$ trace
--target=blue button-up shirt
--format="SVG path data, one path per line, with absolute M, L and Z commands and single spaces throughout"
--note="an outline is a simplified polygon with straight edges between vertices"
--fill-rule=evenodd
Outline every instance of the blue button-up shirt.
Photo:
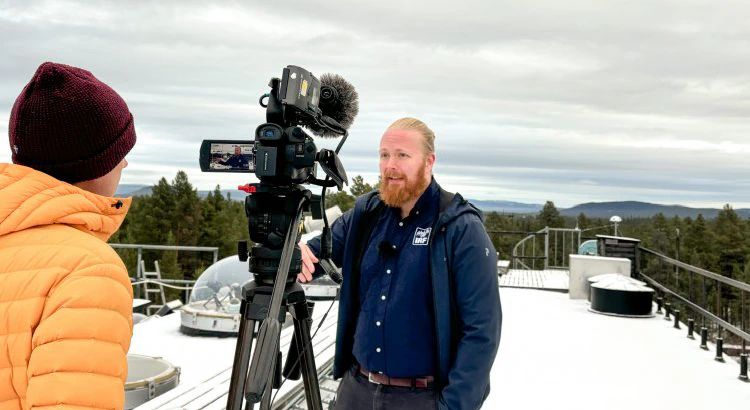
M 436 352 L 433 298 L 428 266 L 429 262 L 428 245 L 432 227 L 438 215 L 439 203 L 439 188 L 434 178 L 407 217 L 402 220 L 399 208 L 386 208 L 379 218 L 372 233 L 361 264 L 360 301 L 361 308 L 354 338 L 354 357 L 363 367 L 372 372 L 380 372 L 390 377 L 418 377 L 434 375 Z

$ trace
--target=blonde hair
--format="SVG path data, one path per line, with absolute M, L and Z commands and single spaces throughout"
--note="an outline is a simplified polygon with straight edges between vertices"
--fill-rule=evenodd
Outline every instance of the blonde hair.
M 409 117 L 405 117 L 397 120 L 388 127 L 388 130 L 394 129 L 411 130 L 419 132 L 423 137 L 423 144 L 425 156 L 434 153 L 434 148 L 435 134 L 424 122 L 418 119 Z

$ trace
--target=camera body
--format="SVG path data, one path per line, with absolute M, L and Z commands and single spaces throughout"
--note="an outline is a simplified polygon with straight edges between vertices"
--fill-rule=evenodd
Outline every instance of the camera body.
M 303 184 L 316 176 L 316 169 L 315 165 L 317 149 L 313 141 L 301 127 L 288 127 L 284 129 L 277 124 L 267 123 L 259 126 L 256 131 L 255 158 L 256 165 L 255 170 L 256 176 L 263 181 L 280 185 L 297 184 Z
M 318 106 L 321 94 L 320 81 L 308 71 L 296 66 L 289 66 L 283 69 L 282 79 L 273 78 L 270 83 L 271 93 L 261 97 L 260 103 L 266 110 L 267 122 L 256 127 L 254 141 L 204 140 L 200 150 L 200 165 L 203 172 L 227 172 L 254 173 L 261 182 L 278 185 L 304 184 L 316 180 L 316 168 L 315 164 L 318 152 L 313 140 L 300 126 L 317 126 L 320 122 L 322 112 Z M 330 95 L 332 90 L 324 90 L 323 95 Z

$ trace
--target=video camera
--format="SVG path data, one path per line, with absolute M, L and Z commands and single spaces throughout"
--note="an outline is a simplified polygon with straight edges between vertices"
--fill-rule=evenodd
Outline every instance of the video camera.
M 342 188 L 347 179 L 345 171 L 335 152 L 325 149 L 319 152 L 311 137 L 300 126 L 305 126 L 321 136 L 346 136 L 346 126 L 350 125 L 357 112 L 356 101 L 343 100 L 340 92 L 333 83 L 344 84 L 343 80 L 330 75 L 323 78 L 332 78 L 330 85 L 321 85 L 321 81 L 303 68 L 290 65 L 284 69 L 281 80 L 275 78 L 270 81 L 271 93 L 262 95 L 260 103 L 267 111 L 267 123 L 259 125 L 255 132 L 254 141 L 204 140 L 200 152 L 200 165 L 203 172 L 229 172 L 254 173 L 263 182 L 277 185 L 304 184 L 310 183 L 321 186 Z M 316 179 L 316 161 L 333 182 Z M 343 90 L 348 94 L 355 93 L 350 85 Z M 342 120 L 343 124 L 336 120 L 336 115 Z
M 248 260 L 254 280 L 242 286 L 241 320 L 226 410 L 240 410 L 244 399 L 251 405 L 260 402 L 263 410 L 271 409 L 271 389 L 280 387 L 281 374 L 279 344 L 281 326 L 288 312 L 292 315 L 295 330 L 283 375 L 289 378 L 303 376 L 308 406 L 311 410 L 322 410 L 321 400 L 310 334 L 312 304 L 306 301 L 304 291 L 296 279 L 302 268 L 301 251 L 297 244 L 300 236 L 299 227 L 303 211 L 310 211 L 314 219 L 324 219 L 324 225 L 321 242 L 320 266 L 339 284 L 342 279 L 330 260 L 331 250 L 330 232 L 324 210 L 326 188 L 337 187 L 340 191 L 347 182 L 346 173 L 337 155 L 348 135 L 347 131 L 358 111 L 358 96 L 353 87 L 339 76 L 324 74 L 320 80 L 301 67 L 291 65 L 284 68 L 281 79 L 272 78 L 269 84 L 271 91 L 260 98 L 259 104 L 266 109 L 266 122 L 255 129 L 254 141 L 204 140 L 201 146 L 199 163 L 203 172 L 224 172 L 255 173 L 260 182 L 238 187 L 249 194 L 244 200 L 250 239 L 255 243 L 249 251 L 246 241 L 238 243 L 238 256 L 243 262 Z M 311 137 L 302 127 L 321 137 L 344 136 L 335 151 L 324 149 L 318 150 Z M 321 196 L 314 195 L 299 184 L 313 184 L 323 187 Z M 317 179 L 316 164 L 325 172 L 326 179 Z M 257 337 L 251 360 L 250 355 L 253 337 Z

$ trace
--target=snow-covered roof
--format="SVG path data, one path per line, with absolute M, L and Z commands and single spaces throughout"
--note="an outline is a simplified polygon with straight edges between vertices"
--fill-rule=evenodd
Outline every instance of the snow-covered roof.
M 210 409 L 217 410 L 225 408 L 237 339 L 233 337 L 220 338 L 216 337 L 187 336 L 179 331 L 180 321 L 180 314 L 172 314 L 160 318 L 150 319 L 135 326 L 133 338 L 129 354 L 138 354 L 163 358 L 181 369 L 180 380 L 178 387 L 139 406 L 137 410 L 176 409 Z M 313 323 L 311 333 L 315 332 L 322 317 L 330 307 L 330 312 L 318 334 L 313 340 L 313 349 L 316 359 L 316 365 L 320 366 L 333 358 L 337 312 L 337 302 L 317 302 L 313 314 Z M 292 335 L 291 319 L 288 315 L 281 337 L 281 350 L 285 361 Z M 286 381 L 277 397 L 282 397 L 302 381 Z
M 501 345 L 491 373 L 491 393 L 483 409 L 611 410 L 660 409 L 702 410 L 707 409 L 731 409 L 750 402 L 750 386 L 738 380 L 739 364 L 729 359 L 724 363 L 714 361 L 715 347 L 710 345 L 710 351 L 700 350 L 699 341 L 686 338 L 687 330 L 674 330 L 672 321 L 666 321 L 659 314 L 652 318 L 627 318 L 599 315 L 588 311 L 589 303 L 584 300 L 570 300 L 566 293 L 500 288 L 503 311 L 503 324 Z
M 670 409 L 693 410 L 712 408 L 732 408 L 750 402 L 750 386 L 737 380 L 739 365 L 730 358 L 724 363 L 714 361 L 714 346 L 709 352 L 699 349 L 699 341 L 686 338 L 686 330 L 677 330 L 661 316 L 636 319 L 598 315 L 589 311 L 589 303 L 584 300 L 572 300 L 564 293 L 503 287 L 499 289 L 503 307 L 503 327 L 501 345 L 491 373 L 492 390 L 483 409 L 510 409 L 593 410 Z M 235 338 L 189 337 L 179 332 L 179 315 L 174 314 L 155 320 L 149 320 L 135 327 L 130 353 L 162 357 L 182 368 L 180 386 L 137 408 L 141 410 L 172 409 L 176 408 L 224 410 L 236 342 Z M 318 367 L 333 358 L 337 307 L 335 303 L 313 344 Z M 315 307 L 313 331 L 329 306 L 329 302 L 318 302 Z M 282 332 L 282 352 L 286 354 L 291 334 L 290 326 Z M 283 388 L 279 398 L 302 381 L 288 381 Z

